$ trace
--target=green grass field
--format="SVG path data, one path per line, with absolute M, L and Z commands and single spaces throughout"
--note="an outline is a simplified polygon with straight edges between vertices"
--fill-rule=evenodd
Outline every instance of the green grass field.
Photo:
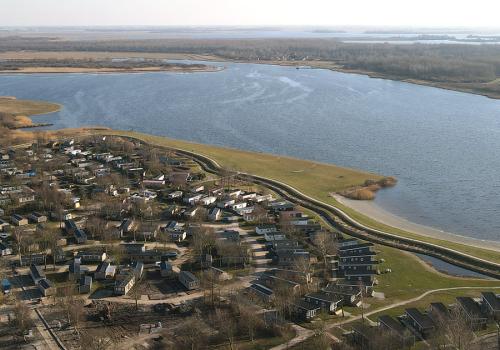
M 392 273 L 382 274 L 377 277 L 379 284 L 374 290 L 385 293 L 386 298 L 394 302 L 401 300 L 406 300 L 414 297 L 432 289 L 436 289 L 458 287 L 500 287 L 500 281 L 496 280 L 455 277 L 440 273 L 429 267 L 414 255 L 397 249 L 381 246 L 376 246 L 378 253 L 378 258 L 386 261 L 378 266 L 382 272 L 387 268 L 391 269 Z
M 462 244 L 418 235 L 385 225 L 342 205 L 328 194 L 361 184 L 368 179 L 379 180 L 382 176 L 353 169 L 339 167 L 334 165 L 281 156 L 251 152 L 200 144 L 134 132 L 106 130 L 102 133 L 134 137 L 153 144 L 192 151 L 209 157 L 215 160 L 222 166 L 228 169 L 245 172 L 266 177 L 284 182 L 312 197 L 340 208 L 357 220 L 368 226 L 402 236 L 412 238 L 450 248 L 491 261 L 500 263 L 500 252 L 470 246 Z

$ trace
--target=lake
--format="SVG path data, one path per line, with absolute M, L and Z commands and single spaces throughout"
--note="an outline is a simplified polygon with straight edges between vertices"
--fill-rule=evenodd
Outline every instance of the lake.
M 286 155 L 352 167 L 398 177 L 397 187 L 379 192 L 376 202 L 388 211 L 414 222 L 480 239 L 500 240 L 500 101 L 475 95 L 352 74 L 322 70 L 251 64 L 224 63 L 226 70 L 217 73 L 73 74 L 0 75 L 0 95 L 12 95 L 21 98 L 50 100 L 63 104 L 64 109 L 55 114 L 36 117 L 36 122 L 53 122 L 55 128 L 102 125 L 118 129 L 127 129 L 204 143 Z

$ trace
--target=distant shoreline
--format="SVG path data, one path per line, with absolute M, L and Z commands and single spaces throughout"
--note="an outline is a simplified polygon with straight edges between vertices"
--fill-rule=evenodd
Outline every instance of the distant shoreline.
M 332 61 L 322 61 L 312 60 L 306 61 L 258 60 L 240 60 L 211 55 L 183 53 L 143 52 L 126 52 L 114 51 L 110 52 L 94 51 L 8 51 L 0 53 L 0 59 L 15 60 L 31 60 L 88 59 L 139 58 L 150 59 L 181 60 L 211 62 L 224 62 L 258 64 L 286 66 L 299 68 L 306 67 L 313 69 L 326 69 L 342 73 L 366 75 L 373 78 L 397 81 L 413 84 L 478 95 L 494 99 L 500 99 L 500 91 L 484 91 L 481 86 L 485 87 L 494 82 L 484 83 L 462 83 L 430 81 L 386 74 L 360 69 L 348 69 Z M 0 71 L 0 74 L 25 74 L 48 73 L 52 74 L 61 73 L 135 73 L 158 72 L 219 72 L 225 67 L 208 66 L 203 69 L 164 69 L 157 67 L 125 68 L 102 68 L 54 67 L 38 67 L 34 66 L 18 70 Z
M 13 70 L 0 70 L 0 74 L 64 74 L 68 73 L 93 74 L 132 73 L 166 72 L 175 73 L 188 73 L 211 72 L 219 72 L 225 69 L 223 67 L 207 66 L 203 68 L 184 68 L 176 67 L 172 68 L 154 67 L 132 68 L 123 69 L 119 68 L 90 68 L 68 67 L 29 67 Z

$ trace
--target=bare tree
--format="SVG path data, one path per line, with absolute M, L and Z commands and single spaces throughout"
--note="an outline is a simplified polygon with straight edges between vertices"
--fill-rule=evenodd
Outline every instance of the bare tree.
M 206 332 L 207 326 L 199 317 L 195 316 L 191 316 L 176 328 L 174 340 L 175 346 L 174 348 L 183 349 L 188 349 L 195 350 L 202 349 L 206 347 L 207 336 Z
M 232 318 L 227 310 L 220 309 L 216 309 L 212 317 L 212 323 L 219 332 L 219 333 L 228 343 L 230 349 L 233 350 L 235 349 L 235 343 L 236 327 L 235 322 L 232 322 Z
M 317 249 L 319 254 L 322 259 L 325 273 L 325 278 L 329 277 L 328 276 L 328 265 L 327 261 L 328 257 L 337 253 L 336 241 L 333 234 L 331 232 L 321 231 L 314 236 L 313 242 Z
M 25 333 L 28 329 L 32 327 L 33 323 L 30 316 L 31 310 L 21 301 L 16 301 L 13 311 L 15 317 L 13 321 L 15 326 L 21 333 Z

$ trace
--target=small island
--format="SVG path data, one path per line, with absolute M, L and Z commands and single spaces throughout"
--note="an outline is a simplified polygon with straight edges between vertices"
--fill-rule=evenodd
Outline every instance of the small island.
M 0 60 L 0 73 L 106 73 L 125 73 L 148 72 L 178 72 L 183 73 L 206 72 L 216 72 L 224 69 L 221 67 L 197 63 L 190 63 L 170 62 L 164 59 L 148 58 L 94 58 L 90 59 L 80 58 L 71 58 L 59 59 L 47 58 L 43 59 L 35 58 L 25 58 L 21 59 L 12 59 Z

